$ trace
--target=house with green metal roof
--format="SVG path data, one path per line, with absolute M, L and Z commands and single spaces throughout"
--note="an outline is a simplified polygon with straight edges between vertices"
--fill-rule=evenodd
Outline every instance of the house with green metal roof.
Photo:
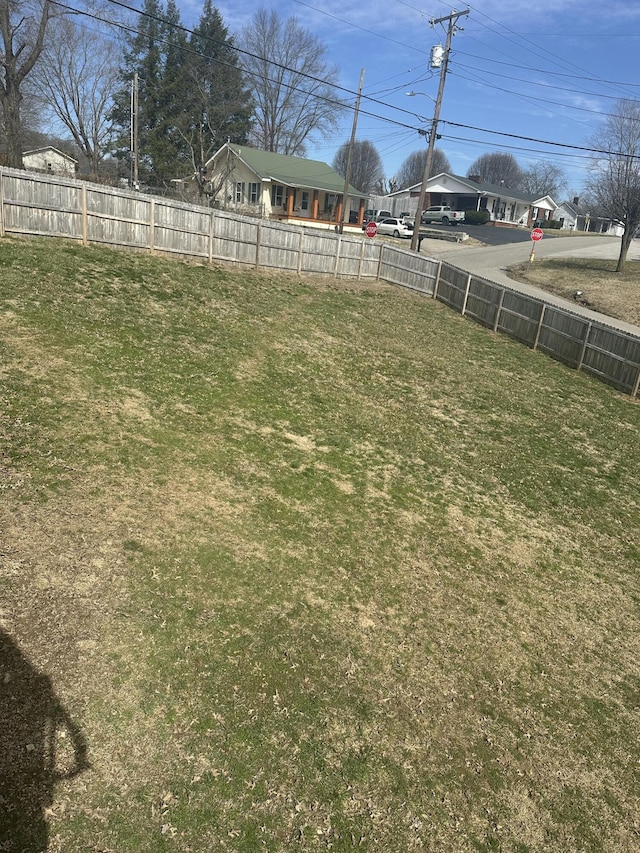
M 333 228 L 343 220 L 361 227 L 364 215 L 365 200 L 355 188 L 349 186 L 345 216 L 344 191 L 344 178 L 324 162 L 259 150 L 246 145 L 225 143 L 206 164 L 206 192 L 220 208 L 301 225 L 313 225 L 317 227 Z

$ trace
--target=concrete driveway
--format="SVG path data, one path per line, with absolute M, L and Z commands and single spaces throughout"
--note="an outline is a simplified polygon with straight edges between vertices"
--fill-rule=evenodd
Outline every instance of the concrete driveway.
M 640 328 L 595 312 L 530 285 L 514 281 L 505 273 L 508 267 L 529 261 L 533 241 L 496 246 L 473 246 L 462 243 L 446 243 L 442 240 L 426 240 L 422 241 L 421 254 L 443 260 L 465 271 L 534 297 L 539 298 L 592 320 L 626 331 L 640 337 Z M 620 238 L 601 235 L 574 235 L 570 237 L 547 236 L 537 243 L 535 249 L 535 259 L 558 257 L 576 257 L 580 258 L 617 259 L 620 251 Z M 640 260 L 640 240 L 634 238 L 628 254 L 628 260 Z

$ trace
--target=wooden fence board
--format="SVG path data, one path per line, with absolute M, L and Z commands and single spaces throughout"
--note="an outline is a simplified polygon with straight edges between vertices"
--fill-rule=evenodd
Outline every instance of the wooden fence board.
M 438 286 L 437 299 L 458 311 L 462 311 L 465 299 L 469 274 L 463 271 L 443 263 Z
M 303 229 L 302 252 L 303 257 L 301 269 L 305 273 L 333 275 L 335 268 L 335 261 L 338 244 L 338 236 L 334 233 L 322 231 L 313 234 L 309 229 Z
M 425 257 L 417 257 L 406 249 L 402 249 L 384 243 L 381 252 L 381 258 L 378 277 L 390 283 L 403 286 L 423 293 L 427 295 L 433 295 L 438 264 L 436 260 Z
M 580 365 L 590 325 L 589 321 L 556 308 L 547 305 L 537 344 L 538 348 L 554 358 L 572 367 L 576 368 Z
M 482 325 L 493 329 L 497 318 L 498 312 L 502 304 L 502 288 L 498 285 L 480 278 L 472 277 L 465 307 L 465 313 Z
M 506 289 L 504 295 L 497 326 L 498 330 L 521 342 L 533 347 L 536 340 L 544 303 L 531 297 Z

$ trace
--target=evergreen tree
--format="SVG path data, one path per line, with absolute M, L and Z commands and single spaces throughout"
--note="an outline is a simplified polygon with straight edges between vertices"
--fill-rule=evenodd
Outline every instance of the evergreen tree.
M 124 65 L 120 73 L 122 88 L 116 95 L 114 108 L 111 115 L 115 127 L 119 128 L 120 132 L 116 154 L 120 159 L 129 156 L 131 127 L 131 89 L 136 73 L 138 86 L 137 133 L 139 155 L 139 178 L 144 182 L 157 183 L 157 177 L 154 167 L 155 157 L 154 144 L 158 137 L 158 115 L 162 102 L 161 90 L 163 79 L 163 38 L 162 9 L 158 0 L 144 0 L 142 13 L 137 20 L 137 31 L 129 40 L 129 46 L 124 55 Z
M 183 136 L 180 130 L 185 112 L 189 110 L 187 70 L 188 62 L 187 41 L 175 0 L 168 0 L 161 32 L 162 37 L 160 70 L 162 79 L 153 93 L 146 86 L 142 91 L 150 101 L 151 115 L 147 114 L 150 151 L 153 161 L 153 171 L 157 185 L 167 185 L 172 178 L 192 173 L 191 160 L 186 151 Z
M 138 142 L 140 179 L 155 186 L 167 186 L 172 178 L 191 175 L 229 138 L 235 142 L 245 142 L 251 122 L 251 98 L 244 86 L 232 41 L 218 11 L 209 0 L 205 1 L 200 21 L 188 40 L 175 0 L 167 0 L 165 12 L 159 0 L 145 0 L 142 14 L 138 20 L 138 32 L 130 39 L 121 76 L 123 85 L 112 114 L 113 121 L 121 130 L 119 155 L 125 157 L 129 148 L 131 121 L 131 87 L 136 71 L 138 75 Z
M 189 109 L 183 123 L 183 135 L 190 152 L 194 168 L 205 163 L 214 152 L 227 140 L 238 143 L 245 143 L 251 126 L 252 99 L 249 92 L 244 86 L 242 72 L 238 65 L 237 54 L 218 10 L 212 5 L 211 0 L 205 0 L 201 18 L 190 39 L 187 67 L 187 77 Z

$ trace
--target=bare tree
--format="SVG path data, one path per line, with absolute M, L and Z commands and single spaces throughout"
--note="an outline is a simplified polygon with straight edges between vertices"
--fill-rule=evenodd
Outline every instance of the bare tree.
M 524 192 L 537 197 L 548 195 L 557 200 L 560 193 L 566 190 L 567 184 L 565 176 L 561 168 L 548 161 L 542 161 L 531 166 L 523 172 L 520 185 Z
M 92 175 L 97 176 L 100 163 L 106 153 L 111 133 L 111 124 L 108 118 L 110 104 L 117 85 L 118 73 L 118 47 L 111 37 L 86 30 L 71 17 L 64 15 L 51 22 L 44 47 L 33 77 L 38 92 L 52 115 L 67 128 L 79 149 L 89 162 Z
M 513 155 L 503 152 L 485 153 L 477 158 L 469 168 L 467 172 L 467 177 L 478 176 L 485 182 L 515 188 L 521 186 L 522 171 Z
M 427 148 L 415 151 L 411 154 L 403 161 L 397 174 L 394 179 L 397 186 L 401 189 L 419 184 L 423 181 L 427 152 Z M 430 170 L 430 177 L 441 173 L 450 171 L 451 167 L 447 157 L 442 150 L 436 148 L 433 153 L 433 157 Z
M 2 51 L 0 55 L 0 101 L 3 110 L 7 165 L 16 168 L 23 168 L 22 151 L 21 88 L 25 80 L 33 69 L 43 49 L 46 28 L 51 14 L 51 5 L 49 0 L 34 0 L 33 4 L 19 0 L 0 0 L 0 34 L 2 38 Z
M 587 189 L 596 206 L 607 216 L 623 225 L 623 232 L 616 272 L 623 272 L 631 241 L 640 223 L 640 101 L 621 100 L 616 103 L 613 114 L 609 116 L 590 142 L 593 147 L 607 152 L 594 161 Z
M 336 88 L 338 73 L 337 67 L 328 65 L 325 59 L 325 48 L 313 34 L 302 27 L 294 16 L 283 22 L 275 11 L 268 11 L 264 8 L 257 11 L 250 22 L 240 33 L 239 45 L 242 49 L 241 62 L 253 95 L 255 124 L 249 136 L 250 141 L 263 150 L 292 155 L 304 156 L 308 139 L 314 136 L 327 137 L 337 129 L 339 115 L 345 107 L 339 101 Z
M 388 178 L 381 176 L 376 182 L 373 188 L 373 192 L 377 195 L 387 195 L 395 191 L 399 188 L 396 180 L 394 177 Z
M 379 153 L 373 144 L 367 140 L 354 142 L 351 161 L 350 184 L 364 195 L 369 195 L 384 178 L 383 166 Z M 333 161 L 333 169 L 345 178 L 347 167 L 347 162 L 349 154 L 349 142 L 345 142 L 338 150 Z

